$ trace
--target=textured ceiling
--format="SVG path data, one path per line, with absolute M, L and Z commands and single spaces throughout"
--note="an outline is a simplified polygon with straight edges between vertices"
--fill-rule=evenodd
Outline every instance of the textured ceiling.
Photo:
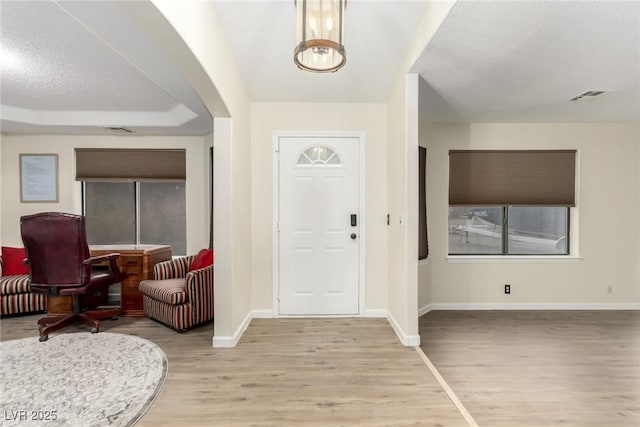
M 157 111 L 169 110 L 176 105 L 176 99 L 165 92 L 113 49 L 105 45 L 103 40 L 91 33 L 71 16 L 52 2 L 40 2 L 36 8 L 31 2 L 2 4 L 2 38 L 4 47 L 15 50 L 21 61 L 20 67 L 4 69 L 2 101 L 9 105 L 18 105 L 23 108 L 41 110 L 110 110 L 117 111 L 123 109 Z M 9 19 L 18 14 L 21 19 Z M 77 56 L 81 51 L 82 59 Z M 39 24 L 34 29 L 34 22 Z
M 458 1 L 411 70 L 421 75 L 420 114 L 425 120 L 440 121 L 554 122 L 565 121 L 640 121 L 640 1 Z M 169 58 L 125 12 L 118 1 L 1 1 L 0 28 L 3 58 L 7 51 L 15 56 L 16 63 L 3 65 L 0 95 L 3 132 L 64 133 L 106 133 L 100 126 L 125 126 L 139 134 L 196 135 L 211 132 L 212 120 L 200 99 Z M 292 0 L 215 1 L 216 9 L 252 101 L 287 102 L 386 102 L 426 7 L 425 0 L 349 0 L 345 18 L 347 65 L 335 74 L 315 74 L 297 70 L 292 59 L 295 37 L 295 8 Z M 573 103 L 566 100 L 588 90 L 608 91 L 600 97 Z
M 415 65 L 413 71 L 419 72 L 426 83 L 421 99 L 421 116 L 434 121 L 494 121 L 501 122 L 640 121 L 640 2 L 576 1 L 466 1 L 456 3 L 448 16 Z M 601 96 L 578 102 L 567 102 L 570 98 L 591 90 L 608 92 Z
M 0 28 L 3 55 L 9 52 L 15 60 L 9 64 L 3 64 L 1 86 L 2 130 L 6 132 L 63 133 L 109 133 L 101 127 L 125 127 L 139 134 L 205 134 L 211 132 L 212 120 L 196 93 L 180 74 L 176 66 L 135 24 L 114 2 L 42 1 L 2 1 Z

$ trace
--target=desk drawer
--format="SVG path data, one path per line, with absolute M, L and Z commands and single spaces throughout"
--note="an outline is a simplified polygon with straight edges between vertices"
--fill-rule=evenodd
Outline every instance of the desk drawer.
M 122 271 L 130 274 L 131 275 L 137 275 L 142 273 L 143 265 L 142 257 L 134 256 L 121 256 L 119 259 L 119 264 Z
M 121 295 L 122 310 L 127 310 L 140 309 L 142 306 L 142 294 L 138 290 L 139 281 L 134 281 L 126 280 L 122 282 Z

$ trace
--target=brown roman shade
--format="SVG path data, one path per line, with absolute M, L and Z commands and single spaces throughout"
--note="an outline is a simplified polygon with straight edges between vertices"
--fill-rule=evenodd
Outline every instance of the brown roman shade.
M 449 206 L 575 206 L 575 164 L 576 150 L 450 150 L 449 155 Z
M 184 149 L 110 149 L 76 148 L 76 181 L 186 181 L 186 158 Z
M 429 253 L 428 242 L 427 217 L 426 190 L 426 158 L 427 150 L 423 147 L 419 147 L 419 214 L 418 218 L 419 222 L 419 260 L 426 259 Z

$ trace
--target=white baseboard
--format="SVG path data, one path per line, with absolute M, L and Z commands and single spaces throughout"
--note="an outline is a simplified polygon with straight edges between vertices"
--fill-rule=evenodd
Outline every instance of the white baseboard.
M 430 311 L 433 310 L 432 304 L 428 304 L 418 309 L 418 317 L 420 317 L 424 315 Z
M 640 310 L 640 303 L 432 303 L 429 310 Z
M 387 318 L 388 316 L 388 311 L 384 309 L 366 309 L 364 313 L 363 317 L 372 318 Z
M 408 346 L 420 346 L 420 335 L 406 335 L 402 330 L 398 323 L 391 313 L 387 313 L 387 318 L 393 329 L 403 345 Z
M 388 310 L 382 309 L 370 309 L 365 311 L 363 317 L 374 318 L 386 318 L 389 323 L 398 337 L 402 344 L 406 346 L 415 346 L 420 344 L 420 336 L 416 335 L 412 336 L 404 334 L 404 333 L 393 316 L 389 312 Z
M 255 318 L 275 318 L 273 310 L 268 309 L 264 309 L 262 310 L 252 310 L 251 315 L 252 319 Z
M 249 312 L 238 329 L 236 331 L 233 336 L 213 336 L 213 347 L 220 348 L 231 348 L 236 346 L 243 334 L 250 324 L 252 319 L 257 318 L 273 318 L 274 316 L 273 310 L 263 309 L 265 310 L 253 310 Z
M 214 336 L 212 342 L 214 348 L 231 348 L 236 346 L 240 339 L 242 335 L 249 325 L 253 317 L 253 312 L 249 312 L 239 327 L 236 331 L 233 336 Z
M 230 348 L 235 347 L 236 343 L 234 343 L 234 338 L 229 336 L 214 336 L 212 340 L 212 346 L 215 348 Z

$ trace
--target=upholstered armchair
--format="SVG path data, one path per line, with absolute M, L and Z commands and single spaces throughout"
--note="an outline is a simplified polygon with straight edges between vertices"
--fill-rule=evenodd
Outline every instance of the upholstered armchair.
M 0 315 L 2 316 L 33 312 L 41 312 L 47 309 L 47 300 L 46 295 L 31 292 L 29 280 L 28 269 L 22 262 L 26 256 L 23 248 L 6 247 L 2 247 L 2 255 L 0 255 Z
M 178 331 L 184 331 L 195 326 L 213 319 L 214 284 L 213 265 L 190 270 L 194 256 L 184 256 L 156 264 L 153 273 L 154 280 L 142 281 L 139 286 L 139 290 L 143 295 L 143 307 L 145 315 L 169 326 Z

